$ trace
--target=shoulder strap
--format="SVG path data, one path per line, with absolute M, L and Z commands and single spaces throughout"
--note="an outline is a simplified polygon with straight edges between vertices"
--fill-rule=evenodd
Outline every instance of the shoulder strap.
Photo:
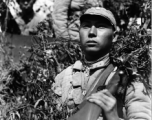
M 113 71 L 114 67 L 111 63 L 105 70 L 100 73 L 99 74 L 93 84 L 92 84 L 90 88 L 87 92 L 86 96 L 84 97 L 84 101 L 77 107 L 80 109 L 85 105 L 86 101 L 85 99 L 90 95 L 93 93 L 97 92 L 100 86 L 103 85 L 104 85 L 105 82 L 108 77 L 112 71 Z
M 102 110 L 101 109 L 99 106 L 89 102 L 86 100 L 85 100 L 78 106 L 76 111 L 79 110 L 78 112 L 68 119 L 69 120 L 90 120 L 97 119 L 99 116 Z M 103 84 L 109 75 L 113 70 L 114 69 L 113 65 L 109 65 L 97 78 L 95 82 L 93 84 L 90 90 L 87 94 L 87 96 L 91 94 L 92 93 L 96 92 L 98 87 L 103 86 Z M 111 78 L 114 80 L 110 80 L 109 85 L 108 83 L 107 87 L 111 92 L 116 91 L 113 93 L 116 93 L 117 89 L 117 88 L 119 84 L 120 78 L 119 80 L 118 76 L 119 78 L 119 72 L 115 72 L 118 73 L 118 74 L 116 74 Z M 121 112 L 118 111 L 118 115 L 122 118 L 121 116 L 123 115 L 122 112 L 122 106 L 120 110 Z
M 105 70 L 100 73 L 99 74 L 94 82 L 91 86 L 86 95 L 85 98 L 89 96 L 91 94 L 97 92 L 97 91 L 99 87 L 99 86 L 104 85 L 105 82 L 108 77 L 112 71 L 113 71 L 114 67 L 111 63 Z

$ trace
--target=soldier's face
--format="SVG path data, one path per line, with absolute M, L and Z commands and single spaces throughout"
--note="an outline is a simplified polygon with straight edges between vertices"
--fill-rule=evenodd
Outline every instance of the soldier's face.
M 107 19 L 100 16 L 93 15 L 89 15 L 85 17 L 81 22 L 79 33 L 80 35 L 80 40 L 81 46 L 85 54 L 95 54 L 97 53 L 102 55 L 100 56 L 102 56 L 108 53 L 110 49 L 112 44 L 113 34 L 114 33 L 113 28 L 111 24 Z

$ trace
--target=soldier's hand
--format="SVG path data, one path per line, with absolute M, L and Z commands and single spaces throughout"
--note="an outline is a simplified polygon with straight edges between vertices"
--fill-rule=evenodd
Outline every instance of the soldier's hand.
M 106 89 L 103 90 L 93 94 L 86 99 L 89 100 L 91 102 L 93 102 L 101 107 L 104 112 L 105 116 L 106 116 L 107 120 L 114 120 L 118 119 L 117 108 L 117 102 L 115 98 L 116 97 L 113 97 L 111 93 Z

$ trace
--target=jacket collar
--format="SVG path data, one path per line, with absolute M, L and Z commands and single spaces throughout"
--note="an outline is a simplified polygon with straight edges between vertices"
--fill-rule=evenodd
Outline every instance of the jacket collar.
M 107 54 L 98 60 L 96 61 L 98 62 L 93 62 L 91 65 L 91 63 L 86 65 L 86 64 L 80 61 L 76 61 L 73 66 L 73 69 L 76 70 L 80 70 L 81 71 L 86 69 L 86 67 L 90 69 L 94 69 L 101 68 L 108 66 L 110 62 L 109 55 L 110 54 Z

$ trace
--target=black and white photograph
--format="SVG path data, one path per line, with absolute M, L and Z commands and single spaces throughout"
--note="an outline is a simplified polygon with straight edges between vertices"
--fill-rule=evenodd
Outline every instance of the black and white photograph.
M 151 20 L 152 6 L 151 0 L 0 0 L 0 120 L 152 120 L 152 38 L 152 24 Z

